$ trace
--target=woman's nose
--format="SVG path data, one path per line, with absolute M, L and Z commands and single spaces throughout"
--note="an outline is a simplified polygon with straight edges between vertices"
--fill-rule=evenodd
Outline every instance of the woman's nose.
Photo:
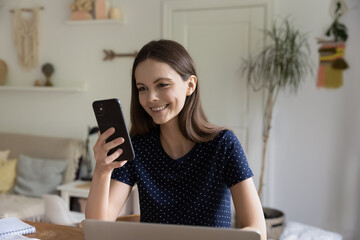
M 156 91 L 152 90 L 149 91 L 148 100 L 151 102 L 156 101 L 160 98 L 158 98 L 158 93 Z

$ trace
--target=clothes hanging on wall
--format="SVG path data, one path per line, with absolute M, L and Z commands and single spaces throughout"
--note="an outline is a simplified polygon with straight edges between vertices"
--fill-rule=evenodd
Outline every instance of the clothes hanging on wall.
M 21 9 L 18 8 L 14 10 L 14 41 L 18 57 L 19 62 L 22 67 L 27 70 L 31 70 L 37 66 L 39 61 L 39 31 L 40 13 L 40 9 L 38 8 L 31 9 L 27 14 L 30 14 L 30 17 L 25 17 L 22 13 Z

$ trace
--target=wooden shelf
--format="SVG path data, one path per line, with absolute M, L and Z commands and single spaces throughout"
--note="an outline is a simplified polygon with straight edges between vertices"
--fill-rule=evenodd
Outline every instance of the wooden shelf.
M 33 86 L 0 86 L 0 91 L 19 91 L 38 92 L 84 92 L 88 89 L 87 88 L 85 84 L 81 85 L 83 86 L 55 86 L 49 87 L 41 86 L 37 87 Z
M 124 20 L 122 19 L 107 19 L 99 20 L 93 19 L 95 20 L 78 20 L 70 21 L 72 20 L 67 21 L 67 24 L 70 25 L 89 25 L 106 24 L 124 24 Z

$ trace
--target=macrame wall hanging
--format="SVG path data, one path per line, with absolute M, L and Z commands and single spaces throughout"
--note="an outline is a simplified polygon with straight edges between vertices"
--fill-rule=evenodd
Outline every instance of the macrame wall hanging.
M 319 39 L 318 42 L 321 45 L 319 49 L 319 58 L 320 62 L 319 65 L 318 74 L 317 87 L 322 88 L 340 88 L 343 84 L 343 71 L 349 67 L 347 63 L 344 58 L 345 54 L 345 43 L 348 37 L 347 31 L 347 27 L 343 24 L 339 22 L 340 17 L 344 15 L 347 10 L 346 4 L 344 0 L 332 0 L 330 7 L 330 14 L 334 20 L 330 27 L 328 29 L 326 33 L 326 37 L 331 37 L 334 39 L 328 40 Z
M 39 59 L 39 31 L 40 15 L 40 11 L 44 8 L 40 8 L 18 8 L 17 9 L 10 11 L 14 13 L 13 20 L 14 18 L 14 41 L 20 65 L 26 70 L 30 70 L 34 68 L 38 65 Z M 27 16 L 24 16 L 24 12 L 26 12 Z

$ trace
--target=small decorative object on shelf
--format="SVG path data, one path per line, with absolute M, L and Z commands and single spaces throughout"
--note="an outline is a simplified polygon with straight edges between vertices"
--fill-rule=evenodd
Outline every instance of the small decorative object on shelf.
M 122 13 L 120 8 L 117 8 L 113 7 L 110 9 L 110 13 L 109 15 L 110 19 L 124 20 L 123 19 Z
M 116 7 L 112 7 L 109 1 L 105 0 L 75 0 L 71 5 L 72 14 L 70 20 L 68 24 L 80 24 L 109 23 L 115 23 L 119 24 L 124 22 L 124 17 L 123 13 L 120 8 Z
M 95 18 L 98 19 L 108 19 L 109 6 L 110 6 L 109 2 L 105 0 L 95 0 Z
M 44 64 L 42 68 L 42 72 L 43 72 L 46 78 L 46 81 L 44 86 L 53 86 L 53 85 L 50 78 L 51 78 L 51 77 L 54 72 L 54 68 L 52 64 L 48 63 L 47 63 L 45 64 Z
M 36 79 L 38 80 L 35 80 L 34 85 L 36 87 L 40 87 L 44 85 L 42 84 L 40 79 Z
M 112 60 L 117 57 L 136 57 L 136 56 L 138 52 L 136 51 L 132 53 L 115 53 L 114 51 L 110 50 L 103 50 L 105 54 L 105 56 L 103 60 L 105 61 L 110 60 Z
M 1 59 L 0 60 L 0 85 L 3 85 L 5 81 L 7 74 L 8 69 L 7 66 L 6 62 Z
M 91 11 L 93 7 L 92 2 L 92 0 L 74 0 L 74 1 L 71 5 L 71 12 L 72 10 L 71 20 L 89 20 L 93 19 L 93 18 L 89 11 Z

